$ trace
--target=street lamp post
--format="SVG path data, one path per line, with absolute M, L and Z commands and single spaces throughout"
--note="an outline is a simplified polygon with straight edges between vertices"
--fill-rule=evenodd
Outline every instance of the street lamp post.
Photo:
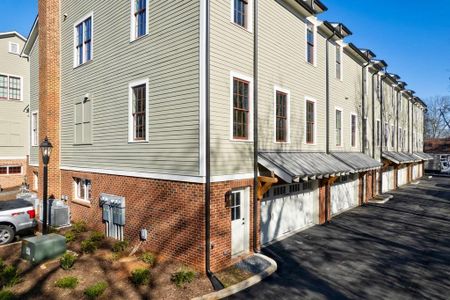
M 47 136 L 42 143 L 40 145 L 43 163 L 43 234 L 47 234 L 48 224 L 48 208 L 47 210 L 48 205 L 47 201 L 48 193 L 48 165 L 50 157 L 51 152 L 53 147 L 51 143 L 49 142 Z

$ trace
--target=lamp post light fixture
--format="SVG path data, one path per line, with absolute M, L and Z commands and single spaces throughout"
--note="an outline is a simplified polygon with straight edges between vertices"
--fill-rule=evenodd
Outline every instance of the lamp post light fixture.
M 48 194 L 47 196 L 48 190 L 48 165 L 53 146 L 52 145 L 49 141 L 47 137 L 46 137 L 42 143 L 40 144 L 40 148 L 42 156 L 43 164 L 43 234 L 47 234 L 48 224 L 48 205 L 47 201 Z

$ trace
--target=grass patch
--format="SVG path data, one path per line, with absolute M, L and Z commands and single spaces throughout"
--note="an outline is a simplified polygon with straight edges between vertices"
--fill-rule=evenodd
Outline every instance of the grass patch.
M 0 293 L 0 300 L 12 300 L 17 299 L 15 295 L 12 291 L 8 290 L 1 290 Z
M 123 252 L 128 248 L 129 244 L 129 242 L 127 241 L 116 241 L 112 247 L 112 251 L 116 253 Z
M 65 253 L 60 259 L 60 265 L 62 269 L 67 270 L 71 269 L 75 263 L 76 259 L 76 258 L 73 254 L 69 253 Z
M 139 268 L 132 271 L 131 274 L 130 280 L 136 285 L 146 285 L 150 284 L 151 279 L 150 270 L 146 269 Z
M 95 284 L 88 287 L 84 290 L 84 293 L 88 299 L 95 299 L 99 297 L 104 293 L 108 286 L 108 285 L 106 282 L 102 281 L 95 283 Z
M 154 266 L 156 259 L 154 254 L 150 252 L 143 252 L 140 257 L 141 261 L 142 261 L 150 266 Z
M 192 270 L 186 267 L 182 267 L 180 270 L 175 273 L 171 275 L 171 281 L 177 285 L 178 287 L 182 287 L 186 285 L 187 283 L 191 283 L 195 278 L 197 274 Z
M 21 281 L 21 278 L 17 268 L 14 266 L 10 265 L 6 265 L 3 260 L 0 259 L 0 285 L 2 288 L 5 287 L 11 287 L 15 285 Z
M 55 286 L 59 288 L 68 289 L 75 289 L 78 284 L 78 280 L 77 278 L 72 276 L 67 276 L 69 277 L 64 277 L 59 279 L 55 282 Z

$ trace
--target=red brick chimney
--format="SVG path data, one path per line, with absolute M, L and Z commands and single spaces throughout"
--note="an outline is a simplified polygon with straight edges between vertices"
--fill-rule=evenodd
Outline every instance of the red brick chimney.
M 60 56 L 60 37 L 61 33 L 60 18 L 60 0 L 38 0 L 39 27 L 39 139 L 41 143 L 47 135 L 53 147 L 48 168 L 48 196 L 53 196 L 58 199 L 61 195 L 60 149 L 60 104 L 61 100 L 60 85 L 61 79 Z M 42 198 L 43 168 L 42 158 L 39 154 L 39 197 Z

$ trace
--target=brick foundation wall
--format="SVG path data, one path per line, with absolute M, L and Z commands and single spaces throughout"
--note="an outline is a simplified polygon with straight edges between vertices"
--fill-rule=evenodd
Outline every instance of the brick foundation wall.
M 105 227 L 102 221 L 102 213 L 99 203 L 99 194 L 104 193 L 126 197 L 126 214 L 125 239 L 129 240 L 134 245 L 138 242 L 140 229 L 144 228 L 148 230 L 148 241 L 143 243 L 142 248 L 158 253 L 164 259 L 174 258 L 203 272 L 205 259 L 204 252 L 204 184 L 198 184 L 119 176 L 90 173 L 85 173 L 66 171 L 62 171 L 62 194 L 68 196 L 72 215 L 72 221 L 84 220 L 95 229 L 104 232 Z M 74 202 L 74 178 L 90 179 L 92 183 L 92 202 L 90 207 L 84 206 Z
M 249 222 L 248 252 L 245 254 L 251 253 L 253 248 L 253 179 L 247 179 L 248 180 L 225 181 L 227 182 L 212 183 L 211 188 L 211 242 L 213 246 L 211 250 L 211 270 L 214 272 L 222 269 L 241 259 L 241 257 L 232 258 L 231 253 L 231 211 L 226 202 L 226 195 L 233 190 L 240 189 L 249 188 L 249 220 L 246 222 Z M 257 219 L 258 228 L 256 228 L 258 245 L 260 245 L 260 203 L 258 200 L 258 221 Z
M 0 174 L 0 187 L 4 189 L 6 189 L 21 186 L 23 182 L 24 183 L 26 179 L 27 169 L 27 164 L 26 159 L 22 159 L 24 160 L 0 160 L 0 166 L 22 166 L 22 174 L 12 174 L 14 175 L 6 174 L 7 175 Z

